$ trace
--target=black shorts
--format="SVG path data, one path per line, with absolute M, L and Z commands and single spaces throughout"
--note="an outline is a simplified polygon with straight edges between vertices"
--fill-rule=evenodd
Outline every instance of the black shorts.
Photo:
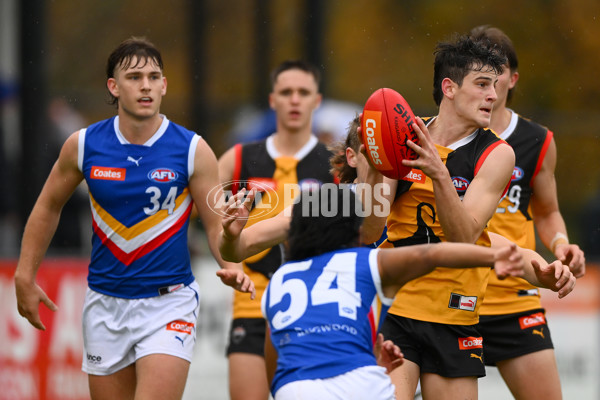
M 486 365 L 495 366 L 497 362 L 543 350 L 554 348 L 545 316 L 545 309 L 536 309 L 529 311 L 511 314 L 487 316 L 480 316 L 480 321 L 477 327 L 484 340 L 484 361 Z
M 266 320 L 262 318 L 240 318 L 232 320 L 229 336 L 229 343 L 226 352 L 227 355 L 234 353 L 247 353 L 259 355 L 264 357 L 264 344 L 266 332 Z
M 476 325 L 468 326 L 443 324 L 421 321 L 388 314 L 380 330 L 383 335 L 399 346 L 406 359 L 418 364 L 422 373 L 432 373 L 449 378 L 466 377 L 474 376 L 479 377 L 485 376 L 485 367 L 483 363 L 483 348 L 481 336 L 476 329 Z

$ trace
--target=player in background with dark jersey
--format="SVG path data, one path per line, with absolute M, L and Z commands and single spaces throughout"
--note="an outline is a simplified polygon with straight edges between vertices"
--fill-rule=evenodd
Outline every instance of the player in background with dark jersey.
M 377 239 L 387 221 L 388 241 L 381 246 L 398 246 L 446 241 L 472 243 L 489 246 L 490 240 L 485 228 L 506 188 L 514 166 L 514 153 L 510 147 L 487 128 L 496 99 L 495 86 L 505 60 L 504 56 L 463 35 L 449 42 L 438 43 L 435 52 L 433 90 L 434 99 L 439 108 L 438 115 L 423 122 L 419 117 L 414 125 L 421 146 L 409 141 L 408 145 L 417 152 L 418 158 L 412 161 L 404 160 L 403 164 L 413 169 L 403 180 L 389 180 L 372 168 L 367 181 L 372 184 L 383 182 L 390 185 L 391 193 L 387 200 L 392 204 L 389 216 L 378 216 L 374 213 L 366 217 L 363 226 L 363 241 L 367 243 Z M 419 378 L 424 399 L 476 398 L 477 394 L 477 377 L 485 375 L 480 337 L 475 328 L 478 321 L 478 312 L 489 274 L 488 269 L 438 269 L 405 285 L 398 294 L 380 331 L 402 349 L 406 362 L 391 373 L 399 399 L 413 399 Z M 466 346 L 461 345 L 463 338 L 477 338 Z
M 15 279 L 19 313 L 38 329 L 45 330 L 39 314 L 40 302 L 55 312 L 57 308 L 34 279 L 57 226 L 62 208 L 84 178 L 88 186 L 93 223 L 92 249 L 83 319 L 84 352 L 82 369 L 88 374 L 91 399 L 180 399 L 183 394 L 194 347 L 199 303 L 198 286 L 192 273 L 187 240 L 187 228 L 193 204 L 197 204 L 211 250 L 221 266 L 227 266 L 220 257 L 215 240 L 221 233 L 220 216 L 213 211 L 220 196 L 207 197 L 210 190 L 219 187 L 216 157 L 205 141 L 198 135 L 168 120 L 159 110 L 167 85 L 160 52 L 144 38 L 131 38 L 121 43 L 109 56 L 107 66 L 107 86 L 118 115 L 73 133 L 65 142 L 26 224 Z M 222 281 L 245 291 L 253 291 L 251 282 L 234 263 L 220 273 Z
M 490 232 L 498 233 L 524 248 L 535 249 L 535 238 L 534 225 L 543 244 L 579 278 L 585 274 L 585 256 L 577 245 L 569 243 L 565 223 L 559 209 L 554 173 L 556 164 L 556 146 L 552 132 L 545 127 L 525 118 L 508 108 L 515 87 L 519 78 L 517 53 L 510 38 L 500 29 L 486 25 L 473 28 L 469 35 L 478 40 L 486 40 L 508 58 L 504 71 L 498 78 L 496 89 L 498 99 L 495 103 L 489 127 L 512 146 L 516 156 L 515 167 L 508 191 L 488 225 Z M 562 398 L 560 381 L 551 336 L 540 300 L 540 291 L 521 278 L 508 278 L 500 281 L 491 273 L 481 310 L 478 328 L 483 338 L 485 364 L 497 367 L 515 399 L 530 400 L 550 400 Z
M 329 171 L 329 158 L 331 154 L 311 131 L 313 111 L 320 105 L 321 97 L 319 90 L 320 72 L 315 66 L 303 61 L 288 60 L 282 63 L 271 72 L 272 91 L 269 96 L 270 107 L 275 111 L 277 131 L 264 140 L 243 145 L 239 144 L 226 151 L 219 160 L 219 174 L 225 189 L 234 193 L 243 188 L 256 188 L 261 191 L 261 198 L 250 216 L 249 224 L 274 216 L 286 206 L 285 201 L 294 197 L 293 188 L 318 185 L 334 181 Z M 251 301 L 249 295 L 234 293 L 232 321 L 227 352 L 229 364 L 229 390 L 232 400 L 266 400 L 270 394 L 265 372 L 264 353 L 264 343 L 266 324 L 257 301 Z M 244 271 L 251 277 L 260 298 L 271 276 L 284 261 L 283 245 L 278 245 L 243 261 Z

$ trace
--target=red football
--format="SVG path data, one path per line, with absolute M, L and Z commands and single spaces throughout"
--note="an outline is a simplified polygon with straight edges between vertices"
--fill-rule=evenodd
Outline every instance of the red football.
M 361 125 L 363 142 L 368 156 L 372 164 L 385 176 L 395 179 L 401 179 L 410 172 L 410 168 L 402 165 L 402 159 L 416 159 L 417 155 L 406 143 L 408 139 L 419 145 L 418 138 L 411 125 L 416 122 L 414 114 L 405 99 L 395 90 L 388 88 L 382 88 L 375 91 L 368 99 L 364 106 Z

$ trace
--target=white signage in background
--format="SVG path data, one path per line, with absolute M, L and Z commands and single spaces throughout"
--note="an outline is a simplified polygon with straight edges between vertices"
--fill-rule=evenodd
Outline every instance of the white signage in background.
M 16 302 L 15 290 L 12 275 L 1 274 L 0 279 L 0 387 L 0 399 L 7 399 L 34 400 L 39 399 L 39 372 L 30 367 L 36 360 L 39 344 L 39 332 L 18 314 Z
M 83 344 L 81 328 L 81 317 L 86 288 L 87 260 L 57 260 L 44 263 L 37 274 L 38 283 L 58 306 L 59 310 L 53 313 L 40 304 L 40 314 L 47 331 L 38 331 L 18 314 L 13 277 L 16 261 L 0 261 L 0 400 L 80 400 L 89 399 L 87 375 L 81 371 Z

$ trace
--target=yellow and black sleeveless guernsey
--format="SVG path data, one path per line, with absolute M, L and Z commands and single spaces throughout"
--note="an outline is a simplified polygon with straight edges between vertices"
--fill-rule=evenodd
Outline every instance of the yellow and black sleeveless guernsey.
M 334 182 L 333 176 L 329 172 L 330 168 L 329 159 L 332 153 L 313 135 L 306 145 L 293 156 L 281 156 L 273 145 L 273 136 L 264 140 L 235 147 L 236 157 L 234 172 L 234 184 L 232 188 L 233 193 L 243 187 L 247 189 L 256 188 L 260 192 L 251 211 L 247 226 L 276 215 L 291 203 L 300 188 Z M 260 300 L 271 276 L 284 261 L 284 245 L 279 245 L 248 258 L 243 263 L 245 272 L 254 282 L 256 290 L 256 300 L 251 300 L 247 294 L 234 291 L 233 318 L 263 318 L 260 306 Z
M 456 269 L 439 267 L 430 273 L 407 283 L 397 294 L 389 313 L 412 319 L 437 323 L 457 325 L 475 325 L 478 321 L 478 312 L 490 272 L 490 267 Z M 422 171 L 413 169 L 406 177 L 399 181 L 395 199 L 387 221 L 388 241 L 396 247 L 400 246 L 445 241 L 444 234 L 438 218 L 432 182 Z M 490 130 L 480 128 L 472 134 L 447 147 L 435 145 L 449 172 L 458 194 L 461 198 L 491 151 L 503 141 Z M 485 229 L 476 244 L 490 246 L 488 234 Z M 434 119 L 427 118 L 423 120 L 428 124 Z
M 509 126 L 500 136 L 512 146 L 515 153 L 516 161 L 508 192 L 502 200 L 495 214 L 488 224 L 489 231 L 497 233 L 509 239 L 522 247 L 535 250 L 535 233 L 530 207 L 534 179 L 541 168 L 545 156 L 553 136 L 552 132 L 546 128 L 513 112 Z M 541 308 L 539 289 L 523 279 L 514 277 L 499 280 L 494 274 L 490 274 L 490 278 L 483 303 L 480 311 L 480 315 L 500 315 L 514 313 Z

